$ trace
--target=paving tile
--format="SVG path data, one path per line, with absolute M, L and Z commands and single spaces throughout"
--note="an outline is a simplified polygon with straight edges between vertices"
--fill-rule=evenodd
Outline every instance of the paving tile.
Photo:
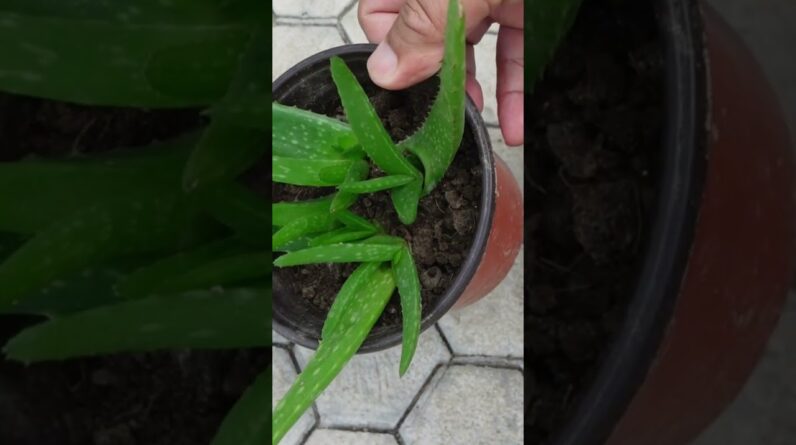
M 521 250 L 507 278 L 498 287 L 482 300 L 470 306 L 450 312 L 438 322 L 455 355 L 480 355 L 519 358 L 523 358 L 523 253 Z
M 508 165 L 514 176 L 517 180 L 521 190 L 523 189 L 524 173 L 524 147 L 508 147 L 505 143 L 500 129 L 494 128 L 489 128 L 489 133 L 493 149 Z
M 276 331 L 272 330 L 272 343 L 276 345 L 286 345 L 290 343 L 289 341 L 276 332 Z
M 289 353 L 284 348 L 272 347 L 273 361 L 272 390 L 272 410 L 287 391 L 297 375 Z M 285 436 L 279 445 L 299 445 L 304 438 L 315 423 L 314 415 L 311 409 L 306 412 Z
M 273 7 L 274 13 L 278 16 L 307 17 L 337 17 L 353 0 L 273 0 Z
M 341 373 L 320 397 L 316 401 L 321 420 L 321 426 L 328 427 L 338 426 L 360 428 L 389 429 L 395 427 L 417 393 L 430 376 L 436 366 L 449 360 L 450 355 L 436 329 L 430 329 L 422 333 L 413 362 L 408 372 L 401 378 L 398 371 L 401 351 L 400 346 L 376 353 L 358 355 L 348 363 Z M 300 366 L 304 367 L 314 351 L 296 345 L 295 351 Z
M 390 434 L 346 431 L 327 429 L 316 429 L 310 436 L 305 445 L 398 445 L 394 436 Z
M 439 445 L 459 444 L 476 445 L 499 444 L 514 445 L 523 443 L 523 377 L 520 371 L 464 365 L 451 367 L 442 372 L 437 373 L 401 426 L 399 432 L 406 444 Z
M 482 87 L 484 96 L 484 109 L 482 114 L 485 122 L 496 126 L 498 122 L 497 115 L 496 86 L 496 51 L 497 35 L 491 34 L 486 34 L 478 45 L 475 46 L 476 71 L 476 77 Z
M 326 26 L 315 26 L 303 27 L 278 25 L 273 27 L 273 50 L 274 57 L 272 71 L 272 81 L 294 65 L 310 56 L 323 50 L 342 45 L 344 43 L 336 27 Z
M 364 32 L 360 26 L 357 16 L 357 7 L 355 6 L 344 14 L 340 22 L 351 43 L 368 43 L 368 40 Z

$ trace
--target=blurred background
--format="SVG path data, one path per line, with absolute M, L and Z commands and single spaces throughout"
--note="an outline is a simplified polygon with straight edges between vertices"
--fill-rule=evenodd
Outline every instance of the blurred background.
M 770 340 L 765 354 L 754 373 L 737 399 L 709 429 L 696 441 L 693 445 L 790 445 L 796 443 L 796 295 L 792 292 L 777 329 Z M 792 135 L 796 135 L 796 0 L 707 0 L 711 5 L 735 28 L 755 54 L 780 98 L 781 104 L 788 115 Z

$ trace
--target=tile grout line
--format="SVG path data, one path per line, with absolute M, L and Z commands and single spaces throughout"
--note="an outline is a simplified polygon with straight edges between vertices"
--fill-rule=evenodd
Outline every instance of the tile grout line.
M 436 376 L 439 371 L 442 375 L 447 369 L 450 363 L 442 363 L 435 366 L 427 379 L 419 389 L 395 426 L 395 431 L 399 432 L 402 425 L 408 416 L 415 407 L 419 401 L 419 400 L 426 391 Z

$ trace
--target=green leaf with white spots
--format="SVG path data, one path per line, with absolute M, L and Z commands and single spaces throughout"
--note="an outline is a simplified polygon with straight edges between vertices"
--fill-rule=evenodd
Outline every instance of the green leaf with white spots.
M 401 246 L 385 245 L 375 245 L 344 243 L 339 244 L 314 247 L 285 254 L 277 259 L 274 263 L 277 267 L 286 267 L 309 264 L 332 263 L 369 262 L 390 261 Z
M 224 420 L 212 442 L 211 445 L 264 445 L 267 441 L 267 436 L 271 426 L 271 414 L 270 405 L 272 398 L 272 369 L 270 364 L 266 371 L 257 377 L 253 384 L 248 388 L 229 413 Z
M 416 178 L 406 175 L 393 175 L 354 182 L 347 182 L 338 186 L 338 190 L 357 194 L 364 194 L 377 192 L 391 189 L 405 185 L 415 180 Z
M 406 243 L 402 238 L 388 235 L 376 235 L 374 236 L 362 241 L 362 243 L 367 244 L 375 244 L 396 245 L 402 246 Z
M 193 290 L 208 290 L 212 288 L 232 285 L 259 278 L 271 276 L 272 264 L 272 252 L 257 252 L 240 254 L 212 260 L 193 269 L 178 275 L 167 278 L 156 287 L 155 292 L 162 295 Z
M 445 34 L 445 46 L 440 77 L 439 92 L 424 123 L 417 132 L 399 144 L 402 149 L 406 149 L 420 158 L 424 168 L 425 179 L 424 192 L 429 193 L 443 177 L 454 158 L 463 137 L 465 112 L 466 44 L 465 19 L 458 0 L 450 0 L 448 6 L 447 22 Z
M 259 195 L 244 185 L 237 182 L 228 182 L 218 184 L 203 192 L 200 200 L 204 209 L 213 217 L 221 223 L 233 230 L 240 237 L 258 246 L 267 243 L 267 227 L 271 224 L 272 212 L 265 198 Z
M 351 296 L 352 302 L 346 305 L 350 310 L 335 329 L 340 334 L 321 342 L 318 349 L 286 394 L 275 407 L 273 420 L 272 443 L 277 444 L 292 426 L 321 393 L 334 379 L 359 348 L 378 319 L 394 290 L 395 286 L 392 273 L 385 269 L 378 269 L 368 281 L 368 285 L 361 288 Z
M 272 138 L 273 154 L 277 156 L 307 159 L 340 159 L 344 157 L 344 152 L 342 148 L 350 149 L 358 144 L 349 126 L 338 120 L 294 107 L 285 106 L 274 102 L 272 106 L 272 117 L 273 127 Z
M 271 308 L 270 288 L 254 288 L 223 291 L 199 291 L 165 297 L 155 297 L 131 301 L 56 318 L 25 330 L 9 341 L 4 350 L 8 358 L 21 362 L 28 363 L 123 352 L 138 352 L 177 348 L 209 349 L 263 347 L 271 344 L 270 312 Z
M 358 230 L 376 232 L 380 230 L 380 228 L 366 219 L 348 210 L 343 210 L 335 214 L 335 218 L 340 222 L 346 226 L 353 229 Z
M 345 316 L 350 316 L 355 309 L 349 307 L 356 302 L 357 295 L 363 287 L 370 283 L 374 275 L 383 264 L 381 262 L 361 263 L 349 276 L 346 280 L 335 298 L 333 303 L 328 313 L 322 329 L 321 341 L 331 341 L 334 337 L 339 335 L 341 330 L 337 326 L 346 325 L 342 322 Z
M 143 267 L 138 267 L 131 273 L 119 280 L 116 290 L 122 298 L 128 299 L 148 296 L 153 294 L 173 277 L 183 275 L 204 265 L 215 260 L 237 255 L 252 249 L 242 245 L 237 238 L 228 238 L 211 242 L 195 248 L 162 258 Z
M 66 219 L 54 222 L 23 245 L 0 265 L 0 308 L 11 306 L 32 292 L 65 274 L 78 271 L 96 262 L 121 255 L 143 253 L 177 247 L 177 236 L 184 231 L 185 208 L 179 204 L 177 195 L 163 195 L 133 202 L 118 202 L 102 206 L 95 206 L 79 211 Z
M 343 227 L 315 237 L 309 240 L 308 246 L 314 247 L 317 246 L 342 243 L 347 243 L 364 239 L 374 234 L 374 231 L 370 230 L 365 231 L 352 229 L 347 227 Z
M 225 181 L 234 179 L 247 170 L 266 153 L 267 145 L 267 133 L 262 130 L 244 127 L 223 119 L 215 118 L 208 126 L 188 160 L 183 176 L 183 189 L 189 192 Z
M 335 186 L 344 182 L 348 171 L 353 163 L 365 161 L 351 160 L 333 160 L 303 159 L 272 156 L 272 178 L 273 182 L 302 186 Z
M 342 59 L 338 57 L 331 57 L 331 71 L 348 120 L 355 135 L 361 146 L 376 165 L 389 174 L 401 175 L 420 176 L 420 172 L 397 150 L 390 136 L 382 124 L 366 93 L 354 75 Z
M 335 213 L 348 208 L 353 205 L 358 197 L 356 193 L 352 193 L 348 191 L 338 190 L 331 203 L 330 212 Z M 341 187 L 347 184 L 358 182 L 366 178 L 369 172 L 369 167 L 367 163 L 363 162 L 354 162 L 349 169 L 345 179 Z
M 215 102 L 226 93 L 236 71 L 239 59 L 251 37 L 252 27 L 234 19 L 208 24 L 175 23 L 159 24 L 129 24 L 125 22 L 26 15 L 0 9 L 0 41 L 5 42 L 0 60 L 0 91 L 83 104 L 148 108 L 204 106 Z
M 393 258 L 392 267 L 401 300 L 401 308 L 403 325 L 402 353 L 399 371 L 402 377 L 407 371 L 415 353 L 420 332 L 422 311 L 421 304 L 421 288 L 417 270 L 410 250 L 405 244 Z
M 290 202 L 281 202 L 272 204 L 272 223 L 274 226 L 281 227 L 297 219 L 305 217 L 323 215 L 330 213 L 330 205 L 332 201 L 332 196 L 313 200 Z
M 179 186 L 179 174 L 196 139 L 195 134 L 163 143 L 157 143 L 145 148 L 112 152 L 76 160 L 29 160 L 10 163 L 0 163 L 0 230 L 26 234 L 31 234 L 44 229 L 57 220 L 68 216 L 84 207 L 107 202 L 120 201 L 136 202 L 145 201 L 148 197 L 178 190 Z
M 324 215 L 310 216 L 297 219 L 281 227 L 272 237 L 272 248 L 277 249 L 281 248 L 289 243 L 294 241 L 307 235 L 328 231 L 333 227 L 334 219 L 329 213 Z

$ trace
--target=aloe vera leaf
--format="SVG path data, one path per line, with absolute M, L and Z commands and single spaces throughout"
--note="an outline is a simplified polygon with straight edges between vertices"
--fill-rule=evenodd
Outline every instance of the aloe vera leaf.
M 395 287 L 393 276 L 389 270 L 379 269 L 371 276 L 367 286 L 363 286 L 355 293 L 351 294 L 351 302 L 345 306 L 350 309 L 335 330 L 340 334 L 321 342 L 317 351 L 274 410 L 273 422 L 272 443 L 279 443 L 290 428 L 321 393 L 334 379 L 362 344 L 386 305 Z
M 399 372 L 402 377 L 408 369 L 416 350 L 420 332 L 421 318 L 421 288 L 417 270 L 409 247 L 404 245 L 396 254 L 392 262 L 392 268 L 397 286 L 400 295 L 403 327 L 402 352 Z
M 170 277 L 159 285 L 154 291 L 159 294 L 168 294 L 193 290 L 209 289 L 218 286 L 226 286 L 266 276 L 270 277 L 272 268 L 272 252 L 259 252 L 247 253 L 216 259 L 179 275 Z
M 183 24 L 152 24 L 142 25 L 81 19 L 66 19 L 58 17 L 39 17 L 0 11 L 0 41 L 16 43 L 5 45 L 0 63 L 0 87 L 3 91 L 83 104 L 150 108 L 202 106 L 216 101 L 226 93 L 238 63 L 238 59 L 250 38 L 251 27 L 233 21 L 209 25 Z M 103 73 L 99 75 L 86 75 L 86 73 Z
M 338 190 L 333 199 L 330 208 L 330 213 L 335 213 L 348 208 L 355 203 L 358 197 L 356 193 L 352 193 L 348 191 Z M 341 186 L 346 184 L 358 182 L 366 178 L 369 172 L 369 167 L 367 163 L 363 162 L 354 162 L 349 169 L 345 179 Z
M 419 177 L 420 173 L 396 148 L 390 136 L 382 124 L 366 93 L 344 61 L 338 57 L 331 57 L 331 71 L 348 120 L 355 135 L 362 147 L 375 164 L 388 174 L 395 175 L 406 175 Z
M 267 443 L 267 438 L 271 423 L 271 414 L 270 405 L 272 398 L 272 368 L 270 364 L 265 371 L 257 377 L 253 384 L 248 388 L 226 416 L 210 445 L 263 445 Z
M 408 184 L 391 190 L 391 199 L 399 219 L 404 225 L 410 225 L 415 222 L 417 215 L 419 201 L 422 195 L 423 185 L 423 178 L 419 177 Z
M 261 130 L 248 128 L 234 124 L 224 119 L 213 119 L 202 136 L 187 162 L 183 176 L 183 189 L 188 192 L 224 181 L 234 179 L 249 168 L 266 153 L 267 145 L 267 133 Z
M 458 0 L 450 0 L 448 8 L 444 55 L 440 75 L 439 94 L 432 105 L 427 119 L 419 130 L 399 145 L 418 156 L 424 167 L 425 181 L 424 192 L 429 193 L 443 177 L 454 158 L 462 139 L 464 130 L 466 61 L 465 56 L 465 19 Z
M 355 182 L 341 184 L 338 188 L 339 190 L 359 194 L 373 193 L 402 186 L 416 179 L 415 177 L 404 175 L 392 175 Z
M 369 244 L 377 244 L 394 245 L 398 245 L 402 246 L 406 243 L 402 238 L 388 235 L 376 235 L 364 240 L 360 243 Z
M 362 162 L 364 161 L 338 160 L 299 159 L 276 156 L 272 156 L 272 180 L 275 182 L 301 186 L 335 186 L 341 184 L 345 179 L 350 166 L 355 162 Z
M 346 226 L 353 229 L 367 231 L 378 232 L 379 227 L 362 217 L 348 210 L 344 210 L 335 214 L 335 218 Z
M 390 261 L 401 246 L 391 245 L 375 245 L 344 243 L 339 244 L 313 247 L 302 250 L 288 253 L 278 258 L 273 264 L 278 267 L 286 267 L 309 264 L 332 263 L 369 262 Z
M 185 229 L 181 212 L 185 209 L 178 205 L 177 195 L 163 195 L 130 202 L 119 202 L 104 206 L 96 206 L 79 211 L 68 218 L 56 222 L 33 237 L 15 252 L 0 265 L 0 308 L 16 304 L 18 300 L 61 276 L 77 271 L 95 262 L 119 255 L 142 253 L 170 247 L 177 243 L 174 238 Z
M 26 234 L 31 234 L 44 229 L 57 219 L 66 217 L 82 208 L 103 202 L 122 201 L 132 201 L 178 189 L 180 171 L 197 136 L 188 136 L 142 148 L 142 153 L 137 154 L 127 151 L 108 153 L 95 157 L 78 160 L 43 160 L 0 163 L 0 230 Z
M 249 21 L 249 16 L 255 13 L 267 13 L 257 0 L 236 0 L 220 2 L 216 0 L 117 0 L 110 2 L 75 0 L 4 0 L 0 6 L 0 11 L 40 17 L 57 17 L 63 19 L 74 19 L 131 24 L 191 24 L 200 25 L 225 24 L 231 21 L 245 23 Z
M 283 105 L 272 102 L 272 116 L 273 130 L 272 137 L 273 155 L 306 159 L 343 159 L 343 151 L 335 148 L 340 145 L 342 141 L 349 141 L 346 145 L 356 144 L 356 140 L 349 126 L 338 120 L 297 108 Z
M 272 204 L 272 225 L 280 227 L 285 225 L 296 219 L 309 216 L 329 214 L 330 205 L 332 201 L 332 196 L 318 199 L 293 202 L 281 202 Z
M 256 27 L 247 48 L 242 56 L 237 72 L 226 94 L 222 100 L 211 108 L 210 113 L 213 119 L 221 118 L 241 126 L 268 131 L 272 131 L 272 121 L 269 114 L 271 99 L 271 94 L 267 84 L 269 78 L 271 59 L 271 29 L 263 25 Z
M 237 238 L 220 239 L 189 250 L 180 252 L 171 256 L 157 260 L 146 266 L 137 268 L 126 276 L 118 280 L 116 291 L 121 297 L 127 299 L 138 298 L 153 294 L 163 283 L 168 281 L 171 277 L 183 275 L 188 271 L 193 270 L 216 259 L 223 258 L 245 252 L 250 249 L 240 244 Z
M 305 248 L 311 247 L 310 242 L 312 238 L 306 237 L 302 237 L 295 240 L 285 244 L 278 248 L 272 248 L 272 252 L 292 252 L 307 249 Z
M 200 199 L 203 208 L 214 218 L 234 231 L 237 235 L 254 244 L 261 245 L 267 242 L 267 227 L 271 225 L 272 211 L 265 199 L 244 185 L 237 182 L 224 182 L 211 187 L 203 193 Z
M 155 297 L 130 301 L 111 306 L 102 307 L 53 319 L 25 330 L 9 341 L 4 350 L 8 358 L 27 363 L 123 352 L 135 352 L 177 348 L 215 349 L 222 348 L 264 347 L 270 345 L 270 288 L 258 289 L 237 289 L 226 291 L 199 291 L 165 297 Z
M 532 8 L 528 8 L 525 14 L 525 23 L 526 43 L 524 49 L 524 58 L 526 70 L 526 79 L 530 79 L 531 85 L 528 91 L 532 91 L 536 81 L 541 78 L 560 43 L 573 24 L 577 16 L 582 0 L 546 0 L 535 2 Z
M 354 230 L 345 227 L 314 237 L 309 242 L 309 246 L 313 247 L 318 246 L 331 244 L 346 243 L 361 240 L 374 234 L 374 232 L 369 230 L 367 231 L 360 231 Z
M 272 247 L 277 249 L 282 247 L 288 243 L 296 240 L 306 235 L 322 232 L 330 230 L 334 220 L 331 215 L 327 214 L 326 215 L 310 216 L 297 219 L 280 228 L 272 237 Z
M 349 316 L 351 312 L 350 305 L 356 300 L 356 296 L 363 286 L 367 285 L 371 280 L 376 272 L 381 266 L 381 262 L 361 263 L 349 276 L 346 280 L 336 296 L 323 325 L 321 339 L 322 342 L 328 341 L 340 333 L 338 327 L 341 323 L 344 317 Z

